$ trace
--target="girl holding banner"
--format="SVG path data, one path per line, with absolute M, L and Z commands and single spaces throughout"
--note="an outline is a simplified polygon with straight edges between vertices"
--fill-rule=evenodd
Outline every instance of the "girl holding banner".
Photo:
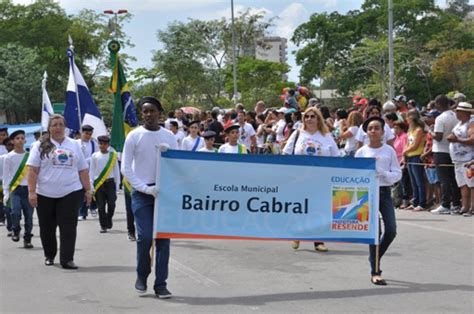
M 50 116 L 48 127 L 48 133 L 43 136 L 40 141 L 35 142 L 32 148 L 27 162 L 28 170 L 28 179 L 29 201 L 32 206 L 37 208 L 40 230 L 40 234 L 44 252 L 46 266 L 54 265 L 54 261 L 57 251 L 56 229 L 58 225 L 60 230 L 60 263 L 64 269 L 78 269 L 73 260 L 74 256 L 77 231 L 77 210 L 84 200 L 90 205 L 92 196 L 87 164 L 79 143 L 65 136 L 65 121 L 63 116 L 55 114 Z
M 319 110 L 314 107 L 310 107 L 305 112 L 303 116 L 303 121 L 302 128 L 293 132 L 287 142 L 282 154 L 291 155 L 326 156 L 340 157 L 340 155 L 338 147 L 331 134 Z M 324 252 L 328 251 L 323 242 L 314 242 L 314 249 L 317 251 Z M 296 250 L 299 248 L 300 241 L 292 241 L 292 248 Z
M 384 232 L 380 240 L 379 246 L 374 245 L 370 245 L 370 252 L 369 259 L 371 267 L 371 282 L 376 285 L 387 285 L 386 281 L 381 276 L 380 262 L 381 258 L 385 253 L 396 235 L 396 224 L 395 211 L 392 203 L 391 192 L 391 186 L 402 178 L 402 174 L 398 160 L 395 151 L 391 146 L 381 143 L 384 136 L 384 128 L 385 124 L 383 119 L 377 116 L 374 116 L 367 119 L 362 126 L 363 130 L 368 136 L 369 143 L 360 148 L 356 153 L 355 157 L 376 158 L 376 173 L 380 187 L 379 200 L 379 210 L 383 220 Z
M 199 133 L 199 125 L 200 121 L 196 120 L 192 121 L 188 124 L 188 129 L 189 135 L 185 137 L 182 141 L 181 148 L 181 150 L 197 152 L 198 150 L 202 148 L 206 146 L 205 145 L 203 138 L 199 136 L 198 131 Z

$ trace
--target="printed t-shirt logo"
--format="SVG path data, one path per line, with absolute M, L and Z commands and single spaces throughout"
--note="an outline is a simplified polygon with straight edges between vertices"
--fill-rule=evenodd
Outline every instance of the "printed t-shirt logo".
M 70 167 L 73 165 L 73 161 L 74 159 L 72 151 L 62 148 L 59 148 L 55 149 L 52 155 L 52 162 L 54 166 L 65 167 Z

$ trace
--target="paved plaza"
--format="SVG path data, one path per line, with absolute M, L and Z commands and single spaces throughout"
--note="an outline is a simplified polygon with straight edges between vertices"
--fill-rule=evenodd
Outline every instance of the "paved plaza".
M 113 231 L 100 235 L 98 217 L 79 222 L 75 261 L 80 268 L 76 271 L 64 270 L 58 266 L 58 256 L 54 267 L 45 267 L 36 216 L 33 232 L 34 250 L 25 250 L 20 242 L 12 242 L 5 228 L 0 229 L 0 313 L 165 313 L 169 312 L 242 313 L 276 312 L 287 313 L 379 313 L 386 312 L 409 313 L 472 313 L 474 309 L 474 240 L 474 218 L 439 216 L 424 212 L 397 211 L 398 235 L 381 264 L 388 287 L 378 287 L 370 283 L 367 246 L 358 244 L 328 243 L 329 253 L 314 252 L 311 243 L 301 243 L 300 250 L 294 251 L 288 242 L 265 241 L 172 240 L 169 286 L 175 297 L 168 300 L 157 299 L 152 292 L 152 276 L 148 282 L 148 295 L 140 297 L 134 292 L 136 243 L 127 241 L 126 222 L 123 195 L 119 195 Z

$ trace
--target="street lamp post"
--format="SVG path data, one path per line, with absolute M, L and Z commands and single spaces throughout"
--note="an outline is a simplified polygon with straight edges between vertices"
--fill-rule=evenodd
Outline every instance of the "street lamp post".
M 233 91 L 234 95 L 233 96 L 234 104 L 238 103 L 237 102 L 238 93 L 237 88 L 237 73 L 236 62 L 237 64 L 236 57 L 236 48 L 235 37 L 234 16 L 234 9 L 233 0 L 231 0 L 231 16 L 232 36 L 232 49 L 233 69 Z
M 128 13 L 128 11 L 124 9 L 119 9 L 119 10 L 115 12 L 112 10 L 104 10 L 103 13 L 106 14 L 110 14 L 114 15 L 114 39 L 117 40 L 118 36 L 117 30 L 118 28 L 118 15 L 120 14 L 124 14 Z
M 392 0 L 388 0 L 388 37 L 389 59 L 389 100 L 392 100 L 394 97 L 394 56 L 393 51 L 394 53 L 393 42 L 393 7 Z

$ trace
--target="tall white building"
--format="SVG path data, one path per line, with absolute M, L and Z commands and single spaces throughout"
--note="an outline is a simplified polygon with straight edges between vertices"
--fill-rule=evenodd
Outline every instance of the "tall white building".
M 271 62 L 286 63 L 287 61 L 287 39 L 280 37 L 263 37 L 264 47 L 259 47 L 258 45 L 255 49 L 255 58 L 257 59 L 271 61 Z

